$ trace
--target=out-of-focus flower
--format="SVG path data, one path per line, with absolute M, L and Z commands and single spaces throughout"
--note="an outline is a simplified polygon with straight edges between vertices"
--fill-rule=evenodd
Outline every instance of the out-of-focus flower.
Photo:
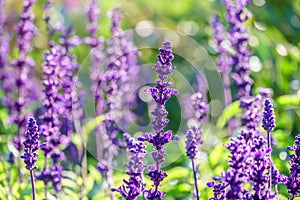
M 124 139 L 127 145 L 127 149 L 129 152 L 129 162 L 127 166 L 127 171 L 125 172 L 129 175 L 129 179 L 127 180 L 123 179 L 125 184 L 116 189 L 112 189 L 112 191 L 116 191 L 120 193 L 125 199 L 131 200 L 135 200 L 138 196 L 144 192 L 146 186 L 143 181 L 143 174 L 144 168 L 143 159 L 146 155 L 145 146 L 143 142 L 137 141 L 135 141 L 133 137 L 126 133 L 124 133 Z
M 292 151 L 294 153 L 289 156 L 290 162 L 290 175 L 285 182 L 288 189 L 288 192 L 292 195 L 291 200 L 293 200 L 299 195 L 300 191 L 300 134 L 299 134 L 295 137 L 294 146 L 292 147 L 288 147 L 288 150 Z
M 235 52 L 232 57 L 233 63 L 233 67 L 234 71 L 232 76 L 234 83 L 238 88 L 238 92 L 237 97 L 239 99 L 243 97 L 247 97 L 251 96 L 251 90 L 253 82 L 250 76 L 250 66 L 249 61 L 251 54 L 248 48 L 248 44 L 249 36 L 247 35 L 247 31 L 244 22 L 251 17 L 251 13 L 246 9 L 246 5 L 251 1 L 243 0 L 238 1 L 226 0 L 222 0 L 225 6 L 227 11 L 226 17 L 229 23 L 231 45 Z

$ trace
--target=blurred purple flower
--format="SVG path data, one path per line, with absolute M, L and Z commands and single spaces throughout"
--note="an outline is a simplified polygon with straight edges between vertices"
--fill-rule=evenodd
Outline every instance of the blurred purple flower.
M 227 11 L 226 17 L 229 23 L 230 34 L 230 38 L 232 47 L 235 51 L 234 55 L 232 56 L 234 71 L 232 75 L 233 80 L 234 84 L 238 87 L 238 91 L 237 98 L 239 99 L 245 97 L 251 96 L 251 92 L 253 81 L 250 76 L 250 68 L 249 59 L 252 53 L 248 49 L 248 44 L 249 36 L 247 35 L 247 31 L 244 22 L 251 17 L 251 13 L 246 9 L 246 5 L 251 1 L 243 0 L 236 1 L 228 0 L 222 0 L 225 6 Z
M 207 110 L 209 109 L 209 105 L 204 101 L 203 95 L 199 92 L 194 94 L 191 97 L 191 103 L 193 107 L 194 112 L 194 116 L 193 121 L 194 119 L 196 124 L 195 124 L 189 127 L 186 134 L 186 155 L 191 159 L 194 177 L 194 183 L 196 194 L 196 198 L 199 199 L 198 185 L 197 182 L 197 168 L 195 164 L 195 157 L 196 157 L 199 146 L 203 143 L 202 135 L 202 131 L 201 124 L 203 120 L 206 115 Z
M 127 145 L 127 149 L 129 152 L 129 162 L 127 166 L 127 169 L 126 173 L 130 176 L 129 180 L 123 180 L 125 184 L 116 189 L 112 189 L 112 191 L 116 191 L 120 193 L 125 199 L 131 200 L 135 200 L 138 196 L 144 192 L 146 186 L 143 181 L 143 175 L 144 167 L 143 160 L 146 154 L 145 147 L 144 143 L 139 141 L 135 141 L 133 137 L 126 133 L 124 133 L 124 139 Z
M 295 137 L 294 146 L 292 147 L 288 147 L 288 150 L 292 151 L 294 153 L 289 156 L 290 162 L 290 176 L 287 177 L 286 184 L 288 191 L 292 196 L 290 199 L 293 200 L 300 194 L 300 134 L 299 134 Z

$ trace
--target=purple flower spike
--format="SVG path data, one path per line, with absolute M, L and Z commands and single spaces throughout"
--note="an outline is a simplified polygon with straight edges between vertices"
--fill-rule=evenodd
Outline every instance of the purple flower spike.
M 25 154 L 24 152 L 24 155 L 20 157 L 23 159 L 26 165 L 26 169 L 31 170 L 37 169 L 36 168 L 35 163 L 36 165 L 38 154 L 35 152 L 40 148 L 38 127 L 34 118 L 30 118 L 28 122 L 27 129 L 25 136 L 26 140 L 23 142 Z
M 124 133 L 124 139 L 127 145 L 127 148 L 130 154 L 129 157 L 129 162 L 127 166 L 127 171 L 126 173 L 130 176 L 129 180 L 127 180 L 123 179 L 125 184 L 116 189 L 112 189 L 112 191 L 114 191 L 118 192 L 127 200 L 135 200 L 140 194 L 144 192 L 146 186 L 143 181 L 143 175 L 144 167 L 143 160 L 146 154 L 144 142 L 135 141 L 128 133 Z
M 186 144 L 187 156 L 193 159 L 196 155 L 199 144 L 200 145 L 204 142 L 201 136 L 202 134 L 202 129 L 200 126 L 203 120 L 206 115 L 206 113 L 209 108 L 209 104 L 207 104 L 204 100 L 203 95 L 199 92 L 191 96 L 191 102 L 193 106 L 194 110 L 194 116 L 193 120 L 197 123 L 194 125 L 190 126 L 187 132 L 186 137 L 187 139 Z
M 197 181 L 197 169 L 194 158 L 196 157 L 198 151 L 199 145 L 201 145 L 203 142 L 201 135 L 202 135 L 202 128 L 200 127 L 201 123 L 206 115 L 207 110 L 209 109 L 209 105 L 204 101 L 203 95 L 199 92 L 191 96 L 191 102 L 193 106 L 194 110 L 194 116 L 193 120 L 197 123 L 196 124 L 189 127 L 186 134 L 186 155 L 191 159 L 192 163 L 193 172 L 194 178 L 194 182 L 195 190 L 196 194 L 195 195 L 198 200 L 199 198 L 198 186 Z
M 30 171 L 31 182 L 32 190 L 32 199 L 35 200 L 36 190 L 35 192 L 34 177 L 33 170 L 36 169 L 35 163 L 36 165 L 38 155 L 36 152 L 40 147 L 39 136 L 38 127 L 34 118 L 30 118 L 27 125 L 27 132 L 26 130 L 25 136 L 26 140 L 23 143 L 24 147 L 24 151 L 25 151 L 23 156 L 19 156 L 24 160 L 24 162 L 26 165 L 26 169 Z
M 295 139 L 293 147 L 288 147 L 288 150 L 293 151 L 291 152 L 295 153 L 289 156 L 290 162 L 290 175 L 287 179 L 286 181 L 286 185 L 288 189 L 288 192 L 293 196 L 289 199 L 294 200 L 300 193 L 300 134 L 298 134 Z
M 264 129 L 268 132 L 271 132 L 275 127 L 275 118 L 274 113 L 273 106 L 270 100 L 271 99 L 266 99 L 265 102 L 263 117 L 262 121 L 262 125 Z
M 176 90 L 169 87 L 173 85 L 172 80 L 167 80 L 168 76 L 175 68 L 171 62 L 174 58 L 171 48 L 171 42 L 165 42 L 164 47 L 159 50 L 160 51 L 157 63 L 154 67 L 158 75 L 158 80 L 156 80 L 156 86 L 152 87 L 144 92 L 150 93 L 157 104 L 157 106 L 151 114 L 154 116 L 152 120 L 152 124 L 156 134 L 146 133 L 143 137 L 139 137 L 139 141 L 146 141 L 150 143 L 155 147 L 153 153 L 152 151 L 152 156 L 156 164 L 148 167 L 150 171 L 148 175 L 153 182 L 155 189 L 153 190 L 151 189 L 146 191 L 148 199 L 158 200 L 162 199 L 165 195 L 165 193 L 159 191 L 158 189 L 161 183 L 168 174 L 159 168 L 164 159 L 165 155 L 165 150 L 164 145 L 168 143 L 172 140 L 178 140 L 178 137 L 172 135 L 172 131 L 170 130 L 165 131 L 164 129 L 169 121 L 166 117 L 167 117 L 168 113 L 165 107 L 165 104 L 170 97 L 177 94 Z
M 231 44 L 232 48 L 236 51 L 232 57 L 233 63 L 234 71 L 232 75 L 233 83 L 238 87 L 238 91 L 237 98 L 239 99 L 243 97 L 247 97 L 251 96 L 251 92 L 253 81 L 250 76 L 250 69 L 249 60 L 252 53 L 249 51 L 248 47 L 249 34 L 248 36 L 246 28 L 244 22 L 251 17 L 251 12 L 247 11 L 246 6 L 250 1 L 242 1 L 222 0 L 225 6 L 227 11 L 227 15 L 226 17 L 229 23 L 230 35 Z

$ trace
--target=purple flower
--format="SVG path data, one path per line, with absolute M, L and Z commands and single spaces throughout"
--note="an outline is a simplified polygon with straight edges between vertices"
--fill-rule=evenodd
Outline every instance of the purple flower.
M 188 129 L 186 135 L 186 152 L 187 156 L 191 159 L 194 159 L 198 151 L 198 147 L 195 133 L 194 132 L 192 129 Z
M 38 84 L 34 83 L 33 71 L 31 68 L 36 64 L 28 54 L 32 50 L 31 41 L 37 30 L 33 23 L 34 17 L 32 12 L 32 8 L 35 1 L 33 0 L 24 0 L 23 5 L 23 10 L 21 14 L 19 23 L 15 26 L 16 34 L 17 32 L 16 41 L 16 46 L 18 50 L 18 58 L 13 60 L 11 64 L 12 68 L 6 72 L 10 72 L 14 71 L 14 73 L 10 73 L 10 80 L 5 80 L 9 82 L 3 82 L 6 84 L 10 83 L 10 89 L 5 91 L 7 92 L 6 96 L 3 100 L 5 105 L 8 107 L 11 121 L 18 126 L 18 135 L 14 139 L 14 144 L 18 151 L 21 151 L 22 147 L 22 132 L 24 131 L 26 123 L 26 117 L 23 111 L 24 106 L 35 100 L 39 97 L 38 93 L 39 91 Z
M 238 87 L 238 91 L 237 98 L 239 99 L 243 97 L 247 97 L 251 95 L 251 92 L 253 81 L 250 76 L 250 70 L 249 59 L 252 53 L 248 49 L 248 43 L 249 37 L 246 32 L 247 32 L 245 27 L 244 22 L 251 17 L 251 13 L 246 10 L 246 5 L 251 1 L 240 0 L 242 1 L 222 0 L 225 6 L 227 11 L 227 15 L 226 17 L 229 23 L 230 34 L 231 44 L 233 49 L 235 49 L 235 53 L 232 57 L 234 70 L 232 77 L 234 84 Z
M 26 165 L 26 169 L 31 170 L 37 169 L 36 168 L 35 163 L 36 165 L 38 155 L 36 152 L 40 147 L 39 136 L 38 127 L 34 118 L 29 118 L 28 124 L 27 126 L 27 130 L 25 134 L 25 136 L 26 140 L 23 142 L 24 148 L 24 155 L 21 156 L 21 157 L 24 161 Z
M 152 113 L 153 117 L 152 122 L 153 127 L 155 131 L 155 134 L 147 133 L 142 137 L 139 138 L 140 141 L 146 141 L 150 143 L 155 147 L 152 153 L 152 156 L 156 164 L 149 167 L 150 171 L 148 175 L 153 182 L 155 189 L 147 190 L 147 199 L 162 199 L 165 195 L 165 193 L 159 192 L 158 188 L 165 177 L 167 177 L 167 173 L 160 169 L 160 164 L 164 161 L 165 153 L 164 145 L 168 143 L 172 140 L 177 140 L 179 137 L 173 136 L 171 130 L 164 131 L 165 126 L 166 126 L 170 120 L 166 119 L 168 113 L 165 107 L 166 101 L 173 95 L 177 95 L 177 90 L 170 88 L 173 84 L 171 80 L 167 80 L 168 76 L 175 68 L 171 62 L 174 57 L 172 53 L 171 46 L 171 42 L 164 42 L 164 47 L 159 50 L 158 61 L 154 67 L 158 75 L 159 80 L 156 80 L 156 86 L 152 87 L 144 92 L 150 93 L 153 98 L 157 104 L 157 106 Z
M 32 191 L 32 199 L 35 200 L 36 190 L 35 192 L 34 176 L 33 169 L 34 171 L 37 167 L 35 165 L 37 161 L 38 154 L 36 152 L 40 147 L 38 127 L 34 118 L 29 118 L 27 126 L 27 130 L 25 134 L 25 139 L 27 139 L 23 142 L 24 148 L 24 154 L 19 157 L 23 159 L 25 164 L 26 164 L 26 169 L 30 171 L 30 175 Z
M 11 84 L 12 79 L 8 68 L 9 63 L 8 60 L 10 49 L 9 43 L 10 39 L 9 35 L 5 30 L 5 23 L 6 19 L 5 12 L 5 1 L 1 0 L 0 3 L 0 74 L 1 86 L 3 90 L 7 93 L 12 89 L 11 86 L 12 82 Z
M 124 139 L 127 145 L 127 148 L 129 152 L 129 162 L 127 166 L 127 172 L 126 172 L 129 176 L 129 180 L 127 180 L 123 179 L 125 184 L 116 189 L 112 189 L 112 191 L 116 191 L 120 193 L 125 199 L 131 200 L 135 200 L 140 194 L 144 192 L 146 186 L 143 182 L 143 174 L 144 168 L 143 159 L 146 155 L 145 146 L 142 142 L 135 141 L 129 134 L 125 133 L 124 134 Z
M 231 71 L 233 63 L 233 59 L 232 57 L 226 48 L 225 45 L 228 40 L 228 42 L 230 41 L 227 37 L 225 30 L 225 28 L 220 21 L 218 17 L 214 17 L 212 21 L 212 26 L 214 30 L 214 38 L 217 44 L 217 53 L 219 54 L 217 60 L 218 70 L 221 74 L 223 83 L 224 85 L 225 105 L 229 105 L 232 101 L 230 84 L 230 80 L 229 75 Z M 229 124 L 229 128 L 233 125 Z M 228 122 L 231 123 L 233 122 Z
M 250 97 L 241 99 L 240 104 L 243 109 L 243 113 L 242 120 L 244 127 L 239 135 L 235 138 L 231 138 L 229 144 L 225 145 L 231 154 L 229 163 L 230 169 L 223 173 L 221 179 L 220 177 L 221 183 L 226 183 L 225 193 L 226 198 L 231 199 L 267 199 L 274 199 L 277 191 L 276 185 L 279 181 L 280 175 L 273 176 L 275 168 L 270 156 L 271 148 L 267 146 L 267 141 L 259 129 L 260 122 L 262 117 L 262 95 L 258 95 L 255 97 Z M 252 188 L 250 189 L 243 187 L 246 182 L 251 184 Z M 275 194 L 271 194 L 271 184 L 272 182 L 275 189 Z M 218 194 L 214 195 L 218 197 Z
M 300 134 L 299 134 L 295 137 L 294 146 L 292 147 L 288 147 L 288 149 L 294 153 L 289 156 L 290 162 L 290 177 L 289 175 L 286 181 L 286 185 L 288 189 L 288 192 L 292 195 L 291 200 L 294 200 L 300 193 Z
M 204 118 L 209 107 L 209 105 L 204 101 L 203 96 L 200 92 L 198 92 L 191 96 L 191 102 L 193 106 L 194 110 L 194 116 L 193 120 L 195 120 L 196 124 L 189 127 L 186 134 L 186 152 L 187 156 L 191 159 L 192 163 L 194 178 L 194 183 L 196 194 L 196 198 L 199 199 L 198 187 L 197 180 L 197 167 L 196 169 L 194 158 L 196 157 L 199 146 L 203 143 L 203 140 L 201 136 L 202 134 L 201 122 L 202 122 Z
M 263 128 L 268 132 L 271 132 L 275 127 L 275 118 L 274 113 L 273 106 L 270 100 L 271 99 L 266 99 L 265 102 L 263 115 L 262 124 Z
M 212 26 L 214 30 L 214 38 L 217 44 L 217 51 L 219 54 L 217 62 L 218 66 L 218 71 L 223 74 L 223 73 L 227 73 L 231 71 L 232 66 L 233 62 L 232 58 L 229 54 L 228 50 L 224 47 L 224 41 L 225 43 L 227 38 L 226 35 L 225 29 L 224 27 L 220 21 L 218 17 L 214 17 L 212 21 Z
M 132 39 L 132 35 L 123 32 L 120 27 L 120 15 L 116 7 L 110 14 L 110 17 L 112 21 L 111 28 L 111 32 L 112 38 L 106 40 L 106 49 L 104 50 L 103 40 L 100 36 L 98 39 L 99 42 L 96 47 L 90 46 L 92 47 L 90 75 L 92 82 L 92 92 L 95 97 L 96 109 L 96 116 L 103 115 L 105 119 L 97 128 L 96 132 L 97 154 L 98 161 L 101 166 L 101 172 L 105 179 L 107 179 L 108 185 L 111 189 L 113 184 L 112 178 L 114 165 L 115 165 L 114 158 L 118 153 L 119 147 L 124 147 L 123 142 L 117 137 L 124 132 L 119 128 L 118 123 L 124 117 L 122 113 L 127 99 L 130 90 L 133 86 L 132 83 L 138 70 L 137 65 L 137 57 L 139 53 Z
M 91 38 L 93 39 L 97 39 L 97 35 L 99 24 L 99 18 L 100 12 L 99 5 L 97 0 L 90 0 L 89 4 L 88 5 L 88 10 L 87 14 L 88 22 L 87 30 L 90 35 Z

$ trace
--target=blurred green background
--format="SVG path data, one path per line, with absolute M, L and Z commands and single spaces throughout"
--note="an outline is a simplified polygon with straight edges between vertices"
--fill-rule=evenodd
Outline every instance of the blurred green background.
M 257 89 L 262 86 L 272 88 L 274 92 L 273 97 L 275 102 L 276 126 L 273 136 L 278 144 L 273 148 L 272 157 L 276 166 L 281 173 L 288 174 L 288 152 L 285 147 L 292 145 L 295 135 L 299 134 L 300 126 L 300 10 L 300 0 L 254 0 L 248 7 L 254 16 L 245 23 L 251 36 L 249 46 L 254 55 L 250 58 L 251 70 L 251 76 L 255 81 L 253 91 L 257 94 Z M 167 0 L 163 1 L 155 0 L 150 1 L 140 0 L 121 1 L 112 0 L 108 1 L 99 1 L 101 10 L 100 29 L 99 35 L 109 38 L 110 34 L 109 30 L 110 20 L 106 13 L 118 4 L 121 8 L 120 12 L 125 16 L 121 25 L 124 30 L 129 30 L 156 27 L 171 30 L 171 34 L 165 34 L 163 39 L 185 43 L 179 39 L 188 37 L 202 46 L 201 53 L 208 55 L 215 61 L 217 55 L 212 37 L 213 30 L 210 25 L 211 18 L 215 15 L 220 16 L 222 21 L 226 24 L 225 9 L 221 1 L 205 0 Z M 184 155 L 184 132 L 186 123 L 181 116 L 184 111 L 184 105 L 180 106 L 174 97 L 167 105 L 169 112 L 170 123 L 169 127 L 181 137 L 181 141 L 177 144 L 170 144 L 167 151 L 168 155 L 165 168 L 169 176 L 163 183 L 161 190 L 167 192 L 166 199 L 192 199 L 193 184 L 191 166 L 190 162 Z M 222 123 L 224 119 L 224 107 L 220 104 L 217 114 L 208 116 L 211 120 L 204 125 L 204 136 L 205 142 L 201 150 L 200 156 L 197 162 L 199 168 L 201 199 L 207 199 L 212 196 L 212 191 L 206 187 L 206 182 L 210 181 L 212 176 L 218 175 L 227 168 L 228 153 L 222 144 L 228 141 L 228 134 Z M 82 181 L 86 182 L 85 192 L 88 199 L 105 199 L 103 182 L 100 174 L 96 169 L 96 159 L 89 153 L 89 172 L 87 180 L 83 180 L 76 174 L 76 167 L 64 174 L 68 177 L 64 182 L 64 193 L 61 199 L 78 199 L 79 186 Z M 67 25 L 73 25 L 75 34 L 81 37 L 87 36 L 86 27 L 86 14 L 87 6 L 86 1 L 76 0 L 67 0 L 65 1 L 54 1 L 54 9 L 51 13 L 54 21 Z M 37 0 L 34 10 L 36 18 L 35 22 L 39 30 L 33 41 L 34 49 L 31 54 L 36 62 L 36 73 L 41 77 L 41 66 L 43 62 L 43 53 L 47 46 L 48 38 L 43 18 L 44 0 Z M 151 44 L 153 48 L 141 48 L 140 65 L 145 64 L 147 70 L 156 62 L 157 47 L 161 47 L 162 37 L 145 36 L 138 32 L 134 35 L 138 48 L 144 44 Z M 186 83 L 181 82 L 180 76 L 174 75 L 174 82 L 183 91 L 193 91 L 184 87 L 198 88 L 196 70 L 191 70 L 193 63 L 188 62 L 187 57 L 176 56 L 173 64 L 177 66 L 178 72 L 185 77 Z M 7 111 L 1 104 L 0 109 L 0 146 L 3 157 L 7 156 L 12 137 L 16 131 L 16 127 L 8 123 L 8 116 Z M 81 80 L 84 84 L 83 89 L 88 90 L 88 62 L 89 46 L 79 46 L 73 50 L 82 66 L 80 72 Z M 6 11 L 8 21 L 7 25 L 13 32 L 13 27 L 18 21 L 22 6 L 19 0 L 8 0 Z M 0 199 L 5 199 L 6 176 L 3 172 L 3 164 L 0 164 Z M 19 199 L 30 199 L 30 186 L 25 184 L 16 193 Z M 120 185 L 124 176 L 124 171 L 116 170 L 115 181 L 115 187 Z M 236 105 L 227 110 L 226 116 L 241 116 Z M 146 122 L 149 126 L 149 113 L 145 110 L 143 115 L 137 120 Z M 178 49 L 185 46 L 180 44 L 175 51 L 188 56 L 190 49 Z M 39 199 L 43 198 L 43 184 L 39 181 L 37 184 Z M 287 192 L 285 186 L 279 186 L 282 199 L 287 199 Z M 12 52 L 9 59 L 14 59 L 16 52 L 14 48 L 15 37 L 11 42 Z M 211 93 L 214 93 L 210 90 L 207 95 L 209 101 L 213 100 Z M 89 111 L 94 107 L 88 103 L 84 108 Z M 13 170 L 13 180 L 16 179 L 16 170 Z M 80 139 L 74 134 L 74 143 Z M 206 65 L 215 65 L 211 60 Z M 174 30 L 180 37 L 172 35 Z M 236 90 L 232 85 L 233 97 Z M 205 75 L 206 70 L 200 71 Z M 199 69 L 206 69 L 202 65 Z M 38 160 L 43 160 L 42 155 Z M 131 131 L 137 131 L 133 127 Z M 124 164 L 122 160 L 120 167 Z M 144 108 L 148 107 L 144 103 Z

